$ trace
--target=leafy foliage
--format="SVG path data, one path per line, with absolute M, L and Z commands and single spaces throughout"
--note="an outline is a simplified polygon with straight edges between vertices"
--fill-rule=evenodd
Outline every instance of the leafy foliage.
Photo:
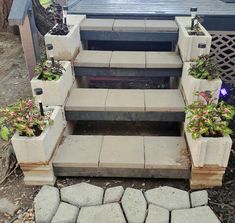
M 48 124 L 50 125 L 53 124 L 53 120 L 50 119 L 51 112 L 48 112 L 43 116 L 42 117 L 38 109 L 33 100 L 29 99 L 24 99 L 26 100 L 21 99 L 15 103 L 8 106 L 9 107 L 1 108 L 0 111 L 0 136 L 3 140 L 8 141 L 13 134 L 17 131 L 21 136 L 29 136 L 27 137 L 37 136 L 41 134 L 45 129 Z
M 195 64 L 192 64 L 190 69 L 189 70 L 189 75 L 190 75 L 198 79 L 202 79 L 211 80 L 216 79 L 220 77 L 220 74 L 218 66 L 214 59 L 207 54 L 208 55 L 203 55 L 199 56 L 197 60 L 196 59 Z
M 67 25 L 63 21 L 63 16 L 62 9 L 61 5 L 53 1 L 46 9 L 47 13 L 51 19 L 56 24 L 57 24 L 56 26 L 52 28 L 49 32 L 51 35 L 67 35 L 69 33 L 69 29 Z
M 42 57 L 39 63 L 36 65 L 35 70 L 35 75 L 39 76 L 38 77 L 38 79 L 52 81 L 52 80 L 56 81 L 56 80 L 60 79 L 61 75 L 62 75 L 64 70 L 65 70 L 61 63 L 57 61 L 54 62 L 54 66 L 51 61 L 46 60 L 46 58 L 44 57 Z
M 219 137 L 227 135 L 232 134 L 232 130 L 229 127 L 229 120 L 232 120 L 235 114 L 235 107 L 231 105 L 226 104 L 222 101 L 217 104 L 213 103 L 214 99 L 213 92 L 210 91 L 198 92 L 195 94 L 203 98 L 194 102 L 190 105 L 186 107 L 187 118 L 189 119 L 187 126 L 187 131 L 192 134 L 192 139 L 196 139 L 200 137 Z

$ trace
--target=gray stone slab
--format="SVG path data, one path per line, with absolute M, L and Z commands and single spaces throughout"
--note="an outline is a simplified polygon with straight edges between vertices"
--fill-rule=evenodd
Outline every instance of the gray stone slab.
M 186 144 L 185 139 L 184 137 L 158 137 L 160 136 L 150 137 L 146 136 L 145 138 L 144 136 L 145 154 L 145 168 L 156 169 L 162 168 L 165 169 L 169 168 L 172 169 L 188 169 L 190 161 L 189 160 L 189 156 Z
M 75 88 L 77 89 L 72 89 L 65 107 L 67 111 L 104 111 L 105 109 L 105 105 L 108 92 L 108 89 L 95 89 L 87 88 L 89 89 L 83 88 Z
M 43 186 L 39 193 L 37 195 L 34 200 L 35 218 L 36 222 L 39 223 L 46 223 L 51 222 L 51 221 L 57 210 L 59 206 L 60 202 L 59 190 L 57 188 L 49 186 Z
M 197 191 L 193 192 L 190 194 L 191 198 L 191 203 L 192 207 L 196 207 L 206 205 L 208 204 L 208 192 L 205 190 L 201 190 L 203 191 Z
M 82 182 L 84 183 L 81 183 L 70 186 L 65 187 L 61 189 L 61 200 L 63 201 L 79 207 L 89 206 L 98 205 L 102 204 L 104 189 L 100 187 L 99 187 L 86 183 Z
M 165 186 L 163 187 L 161 187 L 153 189 L 148 190 L 145 192 L 145 196 L 149 204 L 153 204 L 167 209 L 170 211 L 174 210 L 175 209 L 183 209 L 190 208 L 190 203 L 189 196 L 188 192 L 171 187 Z
M 105 110 L 108 111 L 124 111 L 129 112 L 133 111 L 140 112 L 144 112 L 145 108 L 144 95 L 144 90 L 124 89 L 109 89 L 106 101 Z
M 106 189 L 104 197 L 104 203 L 103 201 L 104 205 L 106 203 L 115 203 L 120 201 L 124 192 L 124 188 L 121 186 L 115 186 L 117 187 L 113 187 Z
M 176 210 L 172 211 L 171 216 L 171 223 L 220 223 L 220 222 L 217 217 L 211 209 L 207 206 L 202 206 L 204 207 L 198 207 L 189 209 L 181 210 Z
M 148 210 L 148 214 L 146 219 L 146 223 L 169 223 L 170 217 L 170 213 L 167 209 L 159 207 L 155 205 L 150 204 Z
M 2 198 L 1 200 L 0 198 L 0 212 L 2 213 L 6 213 L 12 216 L 13 216 L 15 212 L 19 209 L 19 207 L 11 202 L 6 198 Z
M 174 52 L 146 52 L 146 68 L 182 68 L 183 64 L 179 54 L 178 54 Z
M 114 203 L 110 204 L 107 204 L 99 206 L 87 207 L 85 207 L 81 208 L 78 218 L 77 223 L 126 223 L 126 221 L 120 206 L 118 203 Z
M 146 32 L 156 32 L 163 31 L 167 32 L 167 31 L 171 32 L 175 32 L 178 31 L 178 27 L 175 21 L 173 20 L 147 20 L 145 21 L 146 27 Z
M 80 28 L 82 30 L 90 30 L 95 31 L 93 30 L 102 31 L 112 31 L 114 22 L 114 19 L 93 19 L 87 18 L 81 23 Z
M 79 211 L 79 208 L 75 206 L 62 202 L 61 202 L 57 211 L 51 222 L 52 223 L 75 223 L 77 219 Z
M 114 51 L 111 58 L 110 65 L 111 68 L 145 68 L 145 52 L 124 51 L 123 51 Z
M 103 137 L 104 136 L 72 135 L 67 135 L 64 140 L 60 146 L 54 159 L 53 164 L 54 166 L 67 167 L 98 167 L 99 159 Z
M 185 105 L 183 97 L 179 89 L 167 89 L 165 90 L 145 90 L 145 99 L 146 111 L 150 112 L 157 111 L 165 111 L 172 112 L 174 111 L 179 112 L 184 111 L 185 107 Z
M 144 168 L 144 152 L 143 137 L 139 136 L 104 136 L 103 143 L 100 156 L 100 160 L 99 167 L 116 168 Z
M 88 50 L 84 50 L 79 53 L 74 62 L 74 66 L 83 67 L 109 67 L 112 53 L 112 51 L 100 51 Z
M 139 31 L 144 32 L 145 30 L 145 21 L 143 20 L 131 20 L 117 19 L 114 21 L 113 30 L 116 31 Z
M 122 198 L 122 206 L 126 217 L 128 222 L 141 223 L 143 223 L 145 220 L 147 208 L 147 203 L 143 195 L 142 191 L 135 189 L 131 188 L 127 188 L 124 193 L 123 197 Z

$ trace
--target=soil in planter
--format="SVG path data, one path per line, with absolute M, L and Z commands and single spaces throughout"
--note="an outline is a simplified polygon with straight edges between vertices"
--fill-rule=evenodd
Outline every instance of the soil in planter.
M 222 137 L 224 136 L 220 133 L 218 132 L 214 134 L 207 134 L 209 135 L 203 134 L 202 137 L 216 138 Z
M 202 32 L 197 32 L 193 30 L 190 29 L 192 28 L 187 27 L 186 29 L 189 35 L 192 36 L 205 36 L 205 34 L 201 31 Z
M 33 126 L 34 134 L 36 137 L 40 136 L 43 131 L 36 125 Z M 28 136 L 26 134 L 22 134 L 19 136 Z

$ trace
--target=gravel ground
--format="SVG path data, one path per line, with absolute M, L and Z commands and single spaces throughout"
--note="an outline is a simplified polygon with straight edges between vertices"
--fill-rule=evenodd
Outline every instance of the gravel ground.
M 10 103 L 21 97 L 26 97 L 31 95 L 31 93 L 21 46 L 19 38 L 10 34 L 4 34 L 0 33 L 0 102 L 0 106 Z M 24 186 L 22 171 L 18 168 L 0 187 L 0 198 L 6 197 L 12 202 L 20 206 L 21 210 L 17 214 L 19 221 L 14 222 L 33 222 L 33 217 L 32 202 L 40 187 Z M 226 171 L 223 187 L 209 190 L 210 204 L 215 212 L 223 223 L 235 223 L 235 149 L 234 147 L 230 159 L 229 166 Z M 189 186 L 188 181 L 180 180 L 168 180 L 146 179 L 137 179 L 103 178 L 60 178 L 56 181 L 59 188 L 81 182 L 88 182 L 105 188 L 118 185 L 122 185 L 125 187 L 133 187 L 144 190 L 159 186 L 166 185 L 188 190 L 189 190 Z M 226 86 L 233 91 L 233 96 L 226 97 L 226 101 L 235 104 L 235 89 L 231 86 Z M 0 222 L 11 219 L 9 216 L 0 213 Z M 86 128 L 91 128 L 89 122 L 87 125 L 83 123 L 83 128 L 79 133 L 86 132 Z M 131 132 L 135 127 L 140 131 L 141 129 L 138 124 L 135 124 L 130 127 Z M 4 158 L 2 151 L 0 141 L 0 160 Z M 0 166 L 0 172 L 4 170 L 5 167 Z M 102 128 L 102 131 L 108 133 L 108 130 Z M 235 131 L 235 123 L 232 123 L 232 126 Z M 153 132 L 152 127 L 147 131 Z M 27 212 L 24 211 L 29 208 Z

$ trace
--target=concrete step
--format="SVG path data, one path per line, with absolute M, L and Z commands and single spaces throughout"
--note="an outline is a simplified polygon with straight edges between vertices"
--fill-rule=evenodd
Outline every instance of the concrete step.
M 142 121 L 184 121 L 185 115 L 184 110 L 185 104 L 181 93 L 179 89 L 161 90 L 143 90 L 121 89 L 105 89 L 77 88 L 72 90 L 65 106 L 65 114 L 67 120 L 103 120 Z
M 169 41 L 173 42 L 177 42 L 178 36 L 178 26 L 174 20 L 147 20 L 113 19 L 103 19 L 87 18 L 81 23 L 80 32 L 82 40 L 96 40 L 119 41 L 148 41 L 152 42 L 155 41 L 161 41 L 165 42 Z
M 65 137 L 64 141 L 60 146 L 53 162 L 54 171 L 57 176 L 94 176 L 117 177 L 144 177 L 167 178 L 188 178 L 189 176 L 190 164 L 187 147 L 184 137 L 134 136 L 106 136 L 100 135 L 96 136 L 86 135 L 70 135 Z
M 180 77 L 182 73 L 182 61 L 179 55 L 175 52 L 147 52 L 125 51 L 102 51 L 84 50 L 79 53 L 74 62 L 75 72 L 77 76 L 140 76 L 163 77 L 167 77 L 171 76 Z

